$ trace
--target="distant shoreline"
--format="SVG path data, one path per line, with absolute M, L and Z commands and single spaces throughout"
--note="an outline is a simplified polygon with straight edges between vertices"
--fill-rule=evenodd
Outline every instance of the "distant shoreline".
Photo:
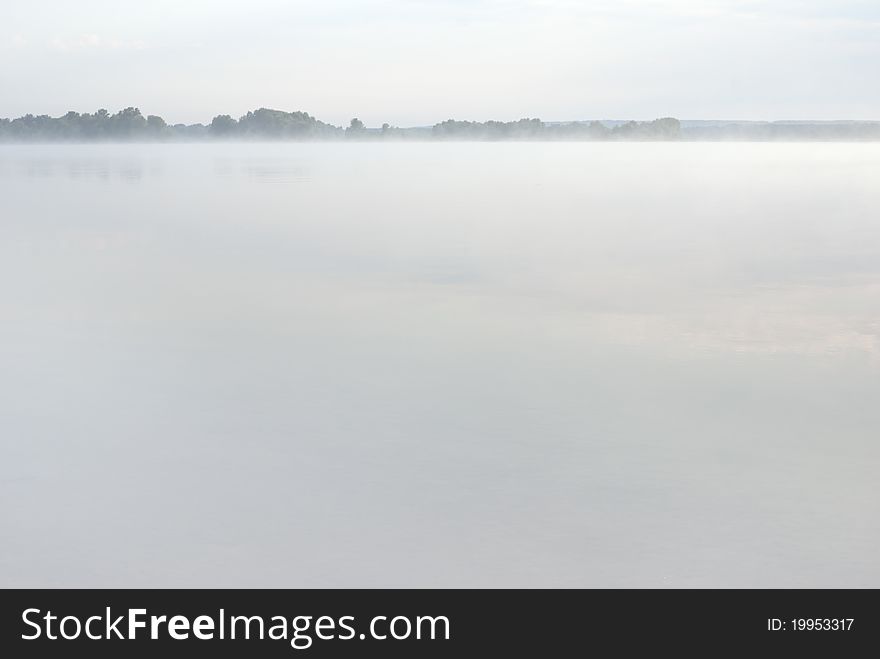
M 748 138 L 744 137 L 736 138 L 685 137 L 678 139 L 641 139 L 633 138 L 610 140 L 533 138 L 529 139 L 448 139 L 442 140 L 420 137 L 375 140 L 367 139 L 352 139 L 344 140 L 296 138 L 221 138 L 209 139 L 201 138 L 135 139 L 34 139 L 0 140 L 0 148 L 19 146 L 69 146 L 134 145 L 154 146 L 171 145 L 212 145 L 307 144 L 466 144 L 489 143 L 573 144 L 582 143 L 597 144 L 610 143 L 649 144 L 663 143 L 676 144 L 834 144 L 872 144 L 880 142 L 880 137 L 835 137 L 823 138 L 804 137 Z
M 218 115 L 208 124 L 169 124 L 157 115 L 142 115 L 138 108 L 129 107 L 112 114 L 105 110 L 82 114 L 73 111 L 59 117 L 29 114 L 13 119 L 0 119 L 0 143 L 82 143 L 252 141 L 512 141 L 622 141 L 801 142 L 808 141 L 837 142 L 880 141 L 880 121 L 740 121 L 680 120 L 669 117 L 646 121 L 599 120 L 560 122 L 546 122 L 533 117 L 510 122 L 492 121 L 480 122 L 448 120 L 430 126 L 398 127 L 385 123 L 380 128 L 368 127 L 355 117 L 346 128 L 329 124 L 301 111 L 290 112 L 261 108 L 235 119 L 228 115 Z

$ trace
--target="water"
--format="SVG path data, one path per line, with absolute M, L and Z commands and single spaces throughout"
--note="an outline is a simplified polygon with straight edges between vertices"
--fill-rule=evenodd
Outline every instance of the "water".
M 0 586 L 880 586 L 880 146 L 867 144 L 333 144 L 2 146 L 0 159 Z

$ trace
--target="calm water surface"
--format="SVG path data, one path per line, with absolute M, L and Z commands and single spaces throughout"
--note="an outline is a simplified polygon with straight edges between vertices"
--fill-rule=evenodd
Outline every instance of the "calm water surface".
M 880 146 L 835 144 L 495 144 L 370 144 L 2 146 L 0 150 L 0 586 L 880 586 Z

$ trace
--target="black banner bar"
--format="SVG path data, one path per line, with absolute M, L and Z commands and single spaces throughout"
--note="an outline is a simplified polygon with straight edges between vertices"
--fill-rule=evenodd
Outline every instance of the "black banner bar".
M 372 656 L 399 657 L 470 656 L 572 656 L 612 647 L 617 657 L 640 651 L 709 656 L 722 651 L 835 652 L 876 649 L 879 601 L 875 590 L 9 590 L 0 592 L 0 648 L 3 656 L 173 657 L 218 656 L 276 657 Z

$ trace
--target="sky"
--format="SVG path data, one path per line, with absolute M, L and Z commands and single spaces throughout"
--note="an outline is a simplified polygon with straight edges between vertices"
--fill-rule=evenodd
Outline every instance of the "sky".
M 880 119 L 880 1 L 876 0 L 287 0 L 67 0 L 5 1 L 0 24 L 0 117 L 138 107 L 146 114 L 159 114 L 172 123 L 209 122 L 217 113 L 238 116 L 258 107 L 305 111 L 333 124 L 345 124 L 355 115 L 370 125 L 427 125 L 449 118 L 479 120 L 538 117 L 546 121 L 611 118 L 644 120 L 668 115 L 686 119 Z

